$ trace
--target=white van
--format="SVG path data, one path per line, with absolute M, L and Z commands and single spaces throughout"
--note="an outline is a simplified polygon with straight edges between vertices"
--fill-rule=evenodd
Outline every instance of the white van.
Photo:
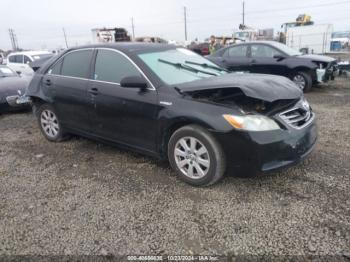
M 7 57 L 7 66 L 18 73 L 24 75 L 32 75 L 34 72 L 30 66 L 28 64 L 34 61 L 54 55 L 51 52 L 47 51 L 26 51 L 24 52 L 20 52 L 10 53 Z

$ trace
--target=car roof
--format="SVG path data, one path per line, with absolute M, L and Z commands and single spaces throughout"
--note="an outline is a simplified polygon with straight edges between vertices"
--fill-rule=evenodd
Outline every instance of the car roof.
M 273 44 L 278 43 L 280 42 L 272 41 L 250 41 L 248 42 L 244 42 L 236 44 L 235 45 L 251 44 L 266 44 L 275 45 Z
M 67 51 L 77 50 L 81 49 L 92 48 L 106 48 L 115 49 L 120 51 L 124 53 L 133 53 L 135 54 L 147 52 L 159 52 L 167 50 L 175 49 L 176 47 L 175 45 L 169 44 L 152 43 L 136 42 L 120 42 L 116 43 L 110 43 L 94 44 L 75 47 L 68 49 Z
M 17 55 L 27 55 L 32 56 L 46 54 L 51 54 L 51 52 L 47 51 L 22 51 L 20 52 L 13 52 L 8 55 L 8 56 Z

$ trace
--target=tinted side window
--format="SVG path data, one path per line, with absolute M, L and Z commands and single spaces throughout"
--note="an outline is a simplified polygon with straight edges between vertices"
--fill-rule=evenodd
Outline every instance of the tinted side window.
M 16 63 L 16 57 L 14 56 L 9 56 L 8 61 L 11 63 Z
M 281 53 L 275 49 L 271 47 L 264 45 L 252 45 L 251 48 L 251 56 L 257 58 L 257 57 L 266 58 L 272 58 L 276 55 L 280 55 Z
M 62 60 L 61 60 L 52 67 L 49 69 L 48 73 L 51 74 L 60 75 L 61 73 Z
M 10 63 L 23 63 L 23 55 L 12 55 L 14 56 L 9 56 L 8 60 L 9 60 Z
M 246 57 L 248 46 L 246 45 L 239 45 L 241 46 L 236 46 L 228 48 L 224 54 L 224 56 L 233 57 Z
M 80 51 L 75 51 L 66 55 L 63 60 L 62 68 L 61 71 L 61 75 L 66 76 L 84 78 L 88 78 L 89 76 L 89 71 L 93 50 L 82 50 Z
M 23 63 L 23 55 L 17 55 L 15 56 L 16 62 L 17 63 Z
M 116 52 L 108 50 L 98 50 L 95 67 L 94 79 L 97 80 L 116 83 L 120 83 L 123 78 L 129 76 L 136 76 L 141 75 L 137 68 L 124 56 Z

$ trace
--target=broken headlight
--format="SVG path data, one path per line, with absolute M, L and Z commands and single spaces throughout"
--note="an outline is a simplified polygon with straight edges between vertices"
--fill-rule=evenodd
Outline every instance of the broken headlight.
M 224 119 L 231 125 L 235 128 L 237 129 L 249 131 L 265 131 L 276 130 L 280 129 L 279 125 L 272 119 L 268 117 L 260 115 L 248 115 L 244 116 L 228 115 L 223 115 Z

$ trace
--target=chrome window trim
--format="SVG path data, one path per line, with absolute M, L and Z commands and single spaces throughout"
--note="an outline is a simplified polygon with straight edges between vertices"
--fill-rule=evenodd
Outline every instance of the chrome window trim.
M 125 57 L 141 74 L 144 77 L 151 87 L 146 88 L 152 91 L 156 91 L 156 89 L 153 84 L 145 74 L 135 62 L 128 56 L 124 53 L 116 49 L 110 48 L 98 47 L 96 48 L 84 48 L 70 51 L 65 54 L 52 65 L 46 73 L 47 74 L 53 76 L 59 77 L 76 79 L 81 80 L 92 81 L 102 83 L 111 84 L 119 86 L 122 84 L 118 83 L 105 81 L 92 79 L 68 76 L 53 74 L 49 73 L 50 70 L 58 63 L 63 60 L 65 56 L 74 52 L 89 50 L 106 50 L 115 52 Z
M 57 64 L 63 60 L 65 56 L 67 56 L 69 54 L 76 52 L 89 50 L 93 50 L 96 48 L 84 48 L 80 49 L 72 50 L 66 53 L 62 56 L 56 61 L 55 62 L 55 63 L 51 65 L 49 69 L 47 70 L 45 74 L 47 74 L 57 76 L 65 77 L 69 78 L 84 79 L 89 79 L 87 78 L 82 78 L 78 77 L 66 76 L 54 74 L 49 73 L 50 70 L 53 70 L 51 69 L 57 65 L 55 64 Z
M 111 48 L 100 47 L 96 48 L 97 52 L 99 50 L 107 50 L 112 51 L 118 53 L 126 58 L 141 74 L 147 81 L 150 84 L 151 88 L 146 88 L 149 90 L 155 91 L 156 89 L 153 84 L 145 74 L 135 62 L 128 56 L 124 53 L 119 50 Z M 115 84 L 119 86 L 120 86 L 120 83 L 111 82 L 98 80 L 92 79 L 90 80 L 95 81 L 105 83 Z
M 54 74 L 50 74 L 48 75 L 58 77 L 65 78 L 74 79 L 81 80 L 90 81 L 90 79 L 86 78 L 75 77 L 69 76 L 60 75 Z

